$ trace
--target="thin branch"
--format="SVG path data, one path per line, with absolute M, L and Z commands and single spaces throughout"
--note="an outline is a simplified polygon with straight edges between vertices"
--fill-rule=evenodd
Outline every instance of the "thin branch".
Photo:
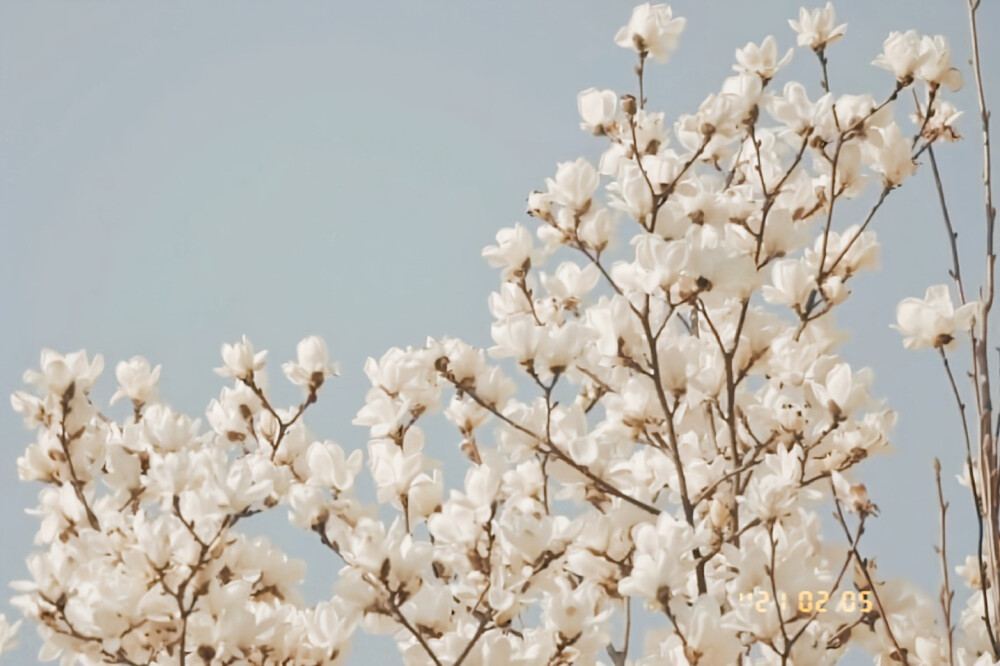
M 857 548 L 857 541 L 855 540 L 850 547 L 855 560 L 859 566 L 878 608 L 880 616 L 885 627 L 887 636 L 894 647 L 899 661 L 905 666 L 909 666 L 907 651 L 901 647 L 893 632 L 877 589 L 877 585 L 871 576 L 867 561 L 862 558 Z M 834 490 L 833 495 L 836 511 L 835 516 L 842 527 L 849 541 L 851 541 L 851 537 L 841 503 Z
M 852 237 L 833 261 L 829 269 L 823 270 L 821 265 L 820 278 L 817 280 L 817 284 L 821 283 L 827 276 L 833 273 L 837 266 L 844 258 L 854 244 L 866 230 L 877 212 L 884 202 L 894 187 L 887 185 L 883 188 L 877 201 L 868 214 L 865 220 L 857 232 Z
M 943 188 L 943 184 L 938 167 L 935 154 L 932 146 L 928 146 L 927 151 L 929 158 L 944 222 L 948 236 L 952 259 L 952 268 L 950 274 L 958 288 L 962 304 L 967 302 L 961 271 L 957 242 L 958 236 L 953 227 Z
M 939 504 L 941 544 L 938 550 L 941 560 L 943 583 L 940 595 L 940 599 L 947 635 L 949 662 L 950 666 L 954 666 L 954 652 L 953 639 L 954 629 L 951 620 L 952 601 L 955 593 L 951 589 L 947 556 L 947 541 L 946 514 L 949 504 L 945 501 L 941 481 L 941 468 L 940 461 L 935 457 L 935 477 Z
M 984 543 L 985 531 L 983 502 L 978 487 L 973 463 L 971 437 L 966 412 L 966 408 L 947 357 L 943 348 L 938 348 L 955 398 L 961 419 L 966 449 L 966 461 L 970 482 L 970 486 L 974 501 L 978 527 L 977 552 L 984 609 L 984 622 L 994 655 L 1000 654 L 1000 646 L 997 641 L 990 617 L 988 593 L 986 589 L 987 569 L 984 554 Z
M 84 508 L 90 525 L 95 531 L 100 531 L 100 524 L 83 491 L 84 484 L 77 474 L 70 449 L 70 444 L 79 437 L 80 432 L 70 434 L 67 430 L 66 420 L 70 412 L 70 402 L 75 394 L 76 386 L 75 381 L 65 390 L 60 400 L 61 407 L 60 428 L 58 439 L 67 463 L 71 478 L 71 482 L 75 495 Z
M 783 640 L 783 648 L 780 653 L 782 665 L 787 664 L 791 646 L 782 610 L 777 587 L 776 574 L 776 554 L 777 544 L 774 535 L 774 528 L 775 522 L 773 519 L 768 521 L 768 536 L 770 548 L 770 563 L 766 568 L 767 574 L 769 578 L 771 590 L 780 630 Z
M 466 659 L 481 636 L 488 630 L 487 627 L 489 621 L 487 617 L 483 616 L 480 620 L 477 630 L 455 662 L 453 666 L 460 666 Z
M 461 390 L 478 404 L 508 425 L 537 441 L 544 446 L 543 452 L 551 454 L 574 469 L 578 472 L 592 481 L 605 492 L 637 507 L 653 515 L 660 515 L 660 510 L 625 493 L 595 474 L 586 466 L 576 462 L 551 441 L 525 427 L 499 411 L 496 406 L 482 399 L 473 389 L 461 385 L 451 373 L 441 372 L 443 376 L 457 388 Z
M 985 283 L 981 291 L 982 313 L 978 344 L 973 350 L 977 370 L 975 379 L 978 395 L 980 465 L 982 472 L 984 511 L 988 519 L 987 530 L 994 601 L 1000 602 L 1000 583 L 997 579 L 1000 574 L 1000 491 L 996 445 L 993 435 L 993 413 L 990 366 L 988 357 L 989 341 L 989 315 L 993 304 L 995 291 L 995 267 L 996 259 L 994 241 L 996 211 L 993 200 L 991 150 L 990 113 L 987 104 L 980 56 L 977 14 L 979 1 L 968 0 L 968 11 L 972 52 L 972 60 L 983 138 L 983 168 L 982 172 L 986 226 L 985 269 Z M 994 659 L 1000 656 L 994 641 Z

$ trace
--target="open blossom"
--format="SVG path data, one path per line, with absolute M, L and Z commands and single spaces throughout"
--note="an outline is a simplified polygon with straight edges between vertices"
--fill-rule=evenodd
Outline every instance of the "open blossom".
M 897 305 L 897 323 L 894 327 L 904 335 L 904 346 L 909 349 L 940 348 L 950 349 L 957 344 L 957 335 L 971 329 L 981 309 L 980 302 L 970 302 L 955 309 L 947 285 L 937 285 L 928 288 L 924 299 L 906 298 Z
M 824 8 L 809 10 L 800 8 L 798 21 L 789 20 L 789 24 L 797 34 L 797 42 L 799 46 L 807 46 L 814 50 L 819 50 L 836 41 L 844 35 L 846 31 L 847 24 L 836 24 L 835 13 L 832 3 L 828 2 Z
M 620 181 L 609 186 L 609 193 L 616 195 L 613 205 L 617 208 L 626 212 L 635 219 L 644 220 L 652 211 L 654 202 L 652 194 L 645 178 L 637 166 L 629 165 L 624 168 Z
M 319 336 L 310 336 L 299 342 L 296 349 L 297 355 L 297 361 L 283 364 L 282 369 L 288 380 L 297 386 L 318 388 L 327 377 L 339 375 L 338 365 L 330 361 L 329 352 L 326 344 Z
M 884 42 L 883 51 L 875 60 L 873 64 L 893 72 L 899 81 L 907 81 L 915 77 L 923 80 L 933 87 L 942 85 L 955 92 L 962 86 L 962 76 L 959 70 L 952 66 L 951 53 L 944 36 L 921 36 L 912 29 L 904 33 L 892 32 Z
M 514 227 L 501 229 L 496 235 L 497 245 L 488 246 L 481 252 L 491 266 L 501 268 L 505 279 L 514 279 L 522 275 L 531 264 L 532 259 L 538 258 L 538 252 L 534 249 L 532 236 L 526 227 L 518 223 Z
M 946 39 L 940 35 L 930 36 L 925 34 L 921 41 L 921 49 L 924 56 L 923 62 L 917 71 L 917 76 L 923 80 L 934 86 L 943 85 L 954 92 L 961 88 L 963 81 L 961 72 L 952 65 L 951 51 Z
M 63 355 L 48 349 L 41 352 L 40 370 L 29 370 L 24 375 L 24 381 L 61 396 L 72 384 L 79 393 L 87 393 L 103 370 L 104 364 L 102 355 L 96 355 L 91 362 L 83 351 Z
M 832 95 L 827 93 L 814 102 L 810 101 L 805 87 L 800 83 L 794 81 L 786 83 L 782 95 L 770 95 L 765 98 L 766 108 L 775 119 L 793 130 L 796 134 L 801 134 L 811 129 L 818 124 L 830 113 L 832 106 Z
M 663 4 L 653 5 L 646 3 L 634 8 L 632 15 L 627 25 L 621 28 L 615 36 L 615 43 L 624 48 L 629 48 L 641 53 L 648 53 L 657 61 L 665 63 L 677 48 L 679 36 L 683 32 L 686 22 L 685 18 L 674 18 L 670 6 Z
M 585 213 L 599 184 L 599 177 L 595 168 L 586 159 L 581 158 L 573 162 L 564 162 L 559 164 L 555 177 L 547 180 L 548 190 L 556 202 L 578 213 Z
M 736 51 L 737 64 L 733 66 L 734 71 L 752 74 L 756 74 L 765 81 L 772 79 L 780 68 L 786 65 L 792 59 L 792 49 L 788 50 L 779 60 L 776 41 L 772 36 L 768 36 L 759 46 L 751 42 Z
M 309 448 L 307 454 L 309 479 L 322 486 L 335 488 L 339 490 L 349 490 L 352 486 L 362 464 L 362 457 L 360 449 L 352 452 L 349 457 L 345 455 L 343 450 L 333 442 L 314 442 Z
M 940 141 L 953 142 L 962 138 L 957 128 L 957 121 L 963 114 L 949 101 L 936 97 L 928 112 L 926 105 L 919 105 L 915 113 L 911 114 L 910 118 L 914 125 L 920 129 L 924 140 L 929 141 Z M 929 112 L 931 117 L 926 118 Z
M 902 33 L 894 31 L 886 39 L 883 45 L 883 51 L 872 63 L 891 72 L 901 81 L 912 78 L 927 57 L 921 50 L 921 38 L 913 29 Z
M 157 393 L 157 386 L 161 371 L 161 366 L 152 367 L 144 357 L 136 356 L 128 361 L 118 362 L 115 372 L 120 387 L 111 398 L 109 403 L 113 404 L 122 398 L 127 398 L 136 404 L 145 404 L 155 400 Z
M 772 284 L 763 286 L 763 296 L 769 302 L 782 304 L 801 312 L 816 287 L 815 280 L 815 275 L 804 262 L 793 260 L 783 260 L 774 264 L 772 271 Z
M 263 368 L 267 352 L 263 351 L 255 353 L 253 346 L 244 334 L 240 342 L 233 344 L 224 344 L 222 348 L 223 366 L 215 370 L 218 375 L 225 377 L 232 377 L 242 380 L 248 380 L 252 378 L 254 373 Z
M 552 296 L 570 305 L 579 303 L 592 290 L 596 287 L 600 279 L 599 269 L 593 264 L 581 268 L 578 264 L 571 262 L 565 262 L 559 265 L 554 275 L 548 276 L 543 273 L 541 277 L 542 283 Z
M 981 569 L 978 559 L 972 555 L 968 555 L 963 563 L 955 567 L 955 571 L 961 576 L 965 583 L 969 588 L 978 590 L 981 586 L 982 582 Z
M 916 172 L 916 165 L 912 158 L 910 141 L 904 136 L 898 126 L 894 123 L 886 128 L 877 128 L 872 134 L 872 140 L 869 145 L 873 169 L 881 174 L 884 185 L 892 187 L 897 186 Z

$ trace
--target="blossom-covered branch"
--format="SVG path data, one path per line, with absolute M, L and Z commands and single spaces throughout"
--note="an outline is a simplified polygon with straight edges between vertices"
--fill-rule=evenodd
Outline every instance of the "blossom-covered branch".
M 637 91 L 585 90 L 577 98 L 583 129 L 604 143 L 600 161 L 564 161 L 527 202 L 532 222 L 501 230 L 483 255 L 502 275 L 489 300 L 493 346 L 482 350 L 454 338 L 430 339 L 421 347 L 391 350 L 364 365 L 371 386 L 353 423 L 368 429 L 367 448 L 349 451 L 312 433 L 307 424 L 327 380 L 339 372 L 321 338 L 307 337 L 281 369 L 303 398 L 284 408 L 271 393 L 266 354 L 245 339 L 223 346 L 220 375 L 231 382 L 207 408 L 208 429 L 162 402 L 157 385 L 162 370 L 137 357 L 116 366 L 116 396 L 133 404 L 127 419 L 111 420 L 89 398 L 103 364 L 99 357 L 47 351 L 12 403 L 37 436 L 18 463 L 22 480 L 41 482 L 38 543 L 14 603 L 37 625 L 46 644 L 41 655 L 70 663 L 311 665 L 344 663 L 355 631 L 392 634 L 406 664 L 595 664 L 606 655 L 615 664 L 832 664 L 857 645 L 880 663 L 981 665 L 995 660 L 995 487 L 987 363 L 975 356 L 980 467 L 974 465 L 971 433 L 965 457 L 974 494 L 988 519 L 983 554 L 964 565 L 975 590 L 954 632 L 948 595 L 943 628 L 930 597 L 905 581 L 883 580 L 858 543 L 878 511 L 854 468 L 887 449 L 895 414 L 870 394 L 873 373 L 842 358 L 833 312 L 849 298 L 856 276 L 878 264 L 877 222 L 887 197 L 913 177 L 925 152 L 937 174 L 933 146 L 960 138 L 947 92 L 962 84 L 943 37 L 892 32 L 873 62 L 892 74 L 879 94 L 834 91 L 827 67 L 846 31 L 830 7 L 802 11 L 791 24 L 798 46 L 814 52 L 823 74 L 820 91 L 780 79 L 793 54 L 771 36 L 737 50 L 732 74 L 695 111 L 670 118 L 653 106 L 664 94 L 645 79 L 649 68 L 672 59 L 687 23 L 665 5 L 642 4 L 614 37 L 636 59 Z M 947 285 L 900 303 L 896 321 L 907 347 L 940 351 L 962 415 L 966 409 L 947 356 L 968 331 L 977 350 L 986 346 L 989 298 L 954 305 Z M 305 567 L 269 541 L 244 535 L 242 520 L 279 508 L 322 543 L 339 574 L 330 599 L 308 606 L 299 594 Z M 469 460 L 465 478 L 444 481 L 440 462 L 428 456 L 426 421 L 439 414 L 457 429 L 453 452 Z M 832 509 L 846 538 L 824 538 L 819 515 Z M 896 108 L 904 90 L 918 101 L 911 129 Z M 845 200 L 862 201 L 868 214 L 857 223 L 843 213 Z M 375 501 L 354 494 L 366 461 Z M 0 648 L 13 630 L 2 620 Z

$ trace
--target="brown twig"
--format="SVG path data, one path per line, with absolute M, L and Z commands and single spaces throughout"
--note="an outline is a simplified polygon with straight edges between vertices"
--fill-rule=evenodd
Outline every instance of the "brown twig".
M 990 368 L 988 359 L 989 341 L 989 315 L 993 304 L 995 291 L 995 256 L 994 237 L 996 211 L 993 200 L 991 150 L 990 115 L 986 99 L 980 53 L 977 14 L 980 4 L 977 0 L 968 0 L 968 7 L 973 69 L 983 137 L 983 165 L 982 172 L 986 228 L 985 265 L 985 283 L 981 291 L 982 312 L 978 342 L 973 350 L 976 368 L 975 377 L 978 401 L 980 464 L 982 474 L 984 511 L 987 518 L 986 530 L 991 564 L 990 571 L 994 602 L 1000 592 L 1000 480 L 995 440 L 993 436 L 993 412 Z M 1000 657 L 1000 651 L 994 641 L 994 658 Z
M 91 528 L 100 532 L 100 524 L 83 491 L 84 484 L 77 474 L 70 449 L 70 444 L 81 436 L 82 430 L 72 434 L 68 433 L 66 423 L 70 410 L 70 403 L 75 395 L 76 385 L 74 381 L 63 393 L 60 400 L 61 409 L 60 424 L 58 439 L 67 463 L 71 478 L 71 484 L 78 500 L 84 508 Z
M 953 640 L 954 628 L 951 621 L 952 602 L 955 594 L 951 589 L 947 556 L 947 541 L 946 514 L 949 504 L 945 501 L 941 481 L 941 465 L 939 460 L 935 458 L 934 467 L 940 515 L 940 525 L 941 545 L 936 549 L 941 559 L 943 582 L 940 596 L 940 600 L 947 634 L 949 665 L 954 666 L 954 651 Z
M 486 401 L 478 395 L 473 388 L 462 386 L 451 373 L 441 372 L 443 376 L 458 389 L 462 391 L 482 407 L 511 427 L 535 440 L 544 447 L 543 451 L 552 455 L 595 483 L 603 491 L 653 515 L 658 515 L 662 512 L 657 508 L 628 495 L 595 474 L 586 466 L 576 462 L 551 441 L 510 418 L 504 414 L 494 405 Z
M 989 600 L 985 585 L 988 579 L 986 563 L 984 553 L 984 543 L 985 533 L 983 500 L 979 491 L 973 464 L 972 447 L 970 431 L 966 414 L 966 407 L 959 390 L 947 356 L 943 348 L 939 348 L 945 369 L 960 415 L 966 449 L 966 461 L 970 482 L 970 486 L 974 501 L 978 527 L 977 553 L 984 609 L 984 622 L 994 653 L 998 654 L 998 646 L 996 636 L 990 619 Z
M 836 517 L 851 545 L 850 549 L 862 573 L 876 603 L 888 637 L 895 649 L 895 660 L 899 661 L 905 666 L 909 666 L 907 651 L 901 647 L 892 630 L 889 620 L 877 589 L 876 583 L 871 576 L 867 561 L 861 557 L 857 547 L 857 540 L 851 541 L 851 536 L 841 504 L 834 489 L 833 495 L 836 511 Z M 833 488 L 831 479 L 831 489 Z

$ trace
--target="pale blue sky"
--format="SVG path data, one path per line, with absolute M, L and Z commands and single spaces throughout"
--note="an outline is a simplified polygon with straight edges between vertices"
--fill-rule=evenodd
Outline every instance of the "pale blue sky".
M 480 345 L 489 344 L 487 297 L 499 278 L 479 256 L 499 228 L 523 219 L 524 199 L 563 160 L 598 156 L 602 144 L 577 130 L 575 93 L 591 85 L 633 91 L 632 57 L 611 41 L 633 3 L 569 0 L 490 2 L 67 2 L 2 0 L 0 15 L 0 394 L 13 392 L 43 346 L 104 353 L 109 365 L 137 353 L 165 366 L 161 391 L 172 406 L 198 415 L 223 384 L 213 373 L 221 343 L 246 333 L 277 362 L 292 356 L 297 339 L 316 332 L 327 339 L 343 370 L 310 417 L 314 429 L 350 448 L 364 446 L 366 432 L 349 424 L 366 391 L 362 362 L 394 345 L 421 344 L 426 335 L 456 335 Z M 883 514 L 864 539 L 864 554 L 877 555 L 882 574 L 914 577 L 933 595 L 939 583 L 931 528 L 937 522 L 931 460 L 944 457 L 955 529 L 950 542 L 954 559 L 973 548 L 968 496 L 951 480 L 961 465 L 955 415 L 936 356 L 904 352 L 892 324 L 896 302 L 947 278 L 948 251 L 928 173 L 923 173 L 887 202 L 876 226 L 884 245 L 882 273 L 858 279 L 840 322 L 855 333 L 845 353 L 851 364 L 875 368 L 875 391 L 900 412 L 896 456 L 867 463 L 864 475 Z M 735 47 L 774 33 L 783 49 L 795 43 L 785 20 L 796 16 L 798 2 L 675 2 L 675 11 L 690 20 L 672 64 L 650 66 L 646 94 L 672 118 L 693 108 L 728 75 Z M 889 30 L 912 28 L 948 36 L 960 65 L 969 58 L 963 0 L 871 2 L 856 0 L 837 5 L 849 34 L 830 51 L 835 92 L 887 91 L 892 77 L 869 65 Z M 6 538 L 0 554 L 0 585 L 22 577 L 36 522 L 23 511 L 33 505 L 38 488 L 17 482 L 15 460 L 30 439 L 14 412 L 0 408 L 0 526 Z M 970 112 L 960 125 L 971 141 L 939 151 L 955 219 L 966 250 L 980 246 L 982 217 L 976 125 Z M 1000 90 L 999 6 L 983 2 L 984 54 L 991 91 Z M 261 527 L 293 543 L 292 549 L 328 580 L 335 565 L 311 539 L 274 523 Z M 819 80 L 814 58 L 800 50 L 789 72 L 809 83 Z M 27 627 L 12 664 L 35 663 L 35 631 Z M 384 640 L 356 646 L 357 664 L 385 651 Z M 433 449 L 462 468 L 451 434 Z M 105 399 L 114 389 L 110 371 L 95 393 Z M 969 87 L 956 96 L 958 107 L 973 111 Z

